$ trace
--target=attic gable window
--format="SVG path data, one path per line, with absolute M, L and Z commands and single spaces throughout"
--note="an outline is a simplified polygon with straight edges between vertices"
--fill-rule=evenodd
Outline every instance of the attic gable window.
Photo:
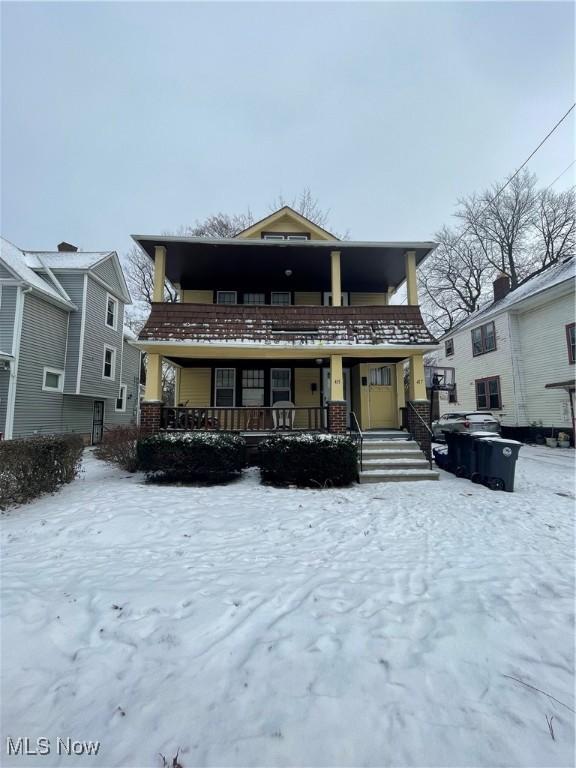
M 118 301 L 114 297 L 107 293 L 106 304 L 106 315 L 105 322 L 106 326 L 114 330 L 118 329 L 117 328 L 118 312 Z
M 310 235 L 307 233 L 269 233 L 263 232 L 260 239 L 269 240 L 275 240 L 306 241 L 310 239 Z
M 473 329 L 471 332 L 473 357 L 483 354 L 496 350 L 496 339 L 495 326 L 494 321 Z

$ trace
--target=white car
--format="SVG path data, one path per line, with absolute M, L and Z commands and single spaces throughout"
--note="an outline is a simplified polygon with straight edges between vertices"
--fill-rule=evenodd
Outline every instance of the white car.
M 438 441 L 444 440 L 446 432 L 465 432 L 469 433 L 480 432 L 500 433 L 501 429 L 499 420 L 490 412 L 456 412 L 445 414 L 432 423 L 432 430 L 434 439 Z

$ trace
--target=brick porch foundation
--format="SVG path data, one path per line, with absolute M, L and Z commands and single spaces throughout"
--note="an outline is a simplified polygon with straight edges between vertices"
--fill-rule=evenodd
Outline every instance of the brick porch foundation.
M 417 400 L 408 402 L 405 411 L 407 428 L 413 438 L 419 445 L 429 462 L 432 456 L 431 441 L 431 437 L 428 428 L 430 420 L 430 402 L 427 400 Z M 420 418 L 419 419 L 413 409 L 415 409 Z
M 347 419 L 347 405 L 346 401 L 330 401 L 327 403 L 328 413 L 328 430 L 330 433 L 341 434 L 345 434 L 348 428 Z
M 140 418 L 140 426 L 143 431 L 154 433 L 159 431 L 161 426 L 161 412 L 163 404 L 161 401 L 141 401 Z

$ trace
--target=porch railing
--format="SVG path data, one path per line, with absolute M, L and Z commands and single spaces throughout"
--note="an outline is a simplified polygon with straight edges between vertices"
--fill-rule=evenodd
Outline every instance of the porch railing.
M 364 437 L 356 415 L 352 410 L 350 416 L 350 436 L 357 446 L 358 452 L 360 471 L 363 472 L 363 445 Z
M 216 407 L 200 408 L 163 406 L 162 410 L 161 427 L 168 430 L 201 431 L 211 431 L 215 430 L 248 432 L 269 431 L 288 431 L 292 430 L 309 431 L 325 431 L 327 420 L 326 407 L 294 407 L 286 408 L 264 407 L 236 407 L 232 408 Z

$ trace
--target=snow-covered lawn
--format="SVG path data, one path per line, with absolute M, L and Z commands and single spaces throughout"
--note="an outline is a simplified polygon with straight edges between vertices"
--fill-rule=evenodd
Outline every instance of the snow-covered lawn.
M 101 741 L 98 756 L 5 757 L 3 765 L 157 766 L 162 752 L 170 761 L 179 747 L 183 768 L 194 766 L 570 766 L 574 758 L 573 696 L 574 498 L 573 451 L 522 447 L 515 494 L 496 493 L 443 473 L 439 482 L 361 486 L 329 491 L 278 490 L 260 486 L 253 470 L 235 484 L 214 488 L 157 487 L 86 457 L 84 475 L 60 493 L 3 515 L 2 616 L 2 752 L 7 735 Z

